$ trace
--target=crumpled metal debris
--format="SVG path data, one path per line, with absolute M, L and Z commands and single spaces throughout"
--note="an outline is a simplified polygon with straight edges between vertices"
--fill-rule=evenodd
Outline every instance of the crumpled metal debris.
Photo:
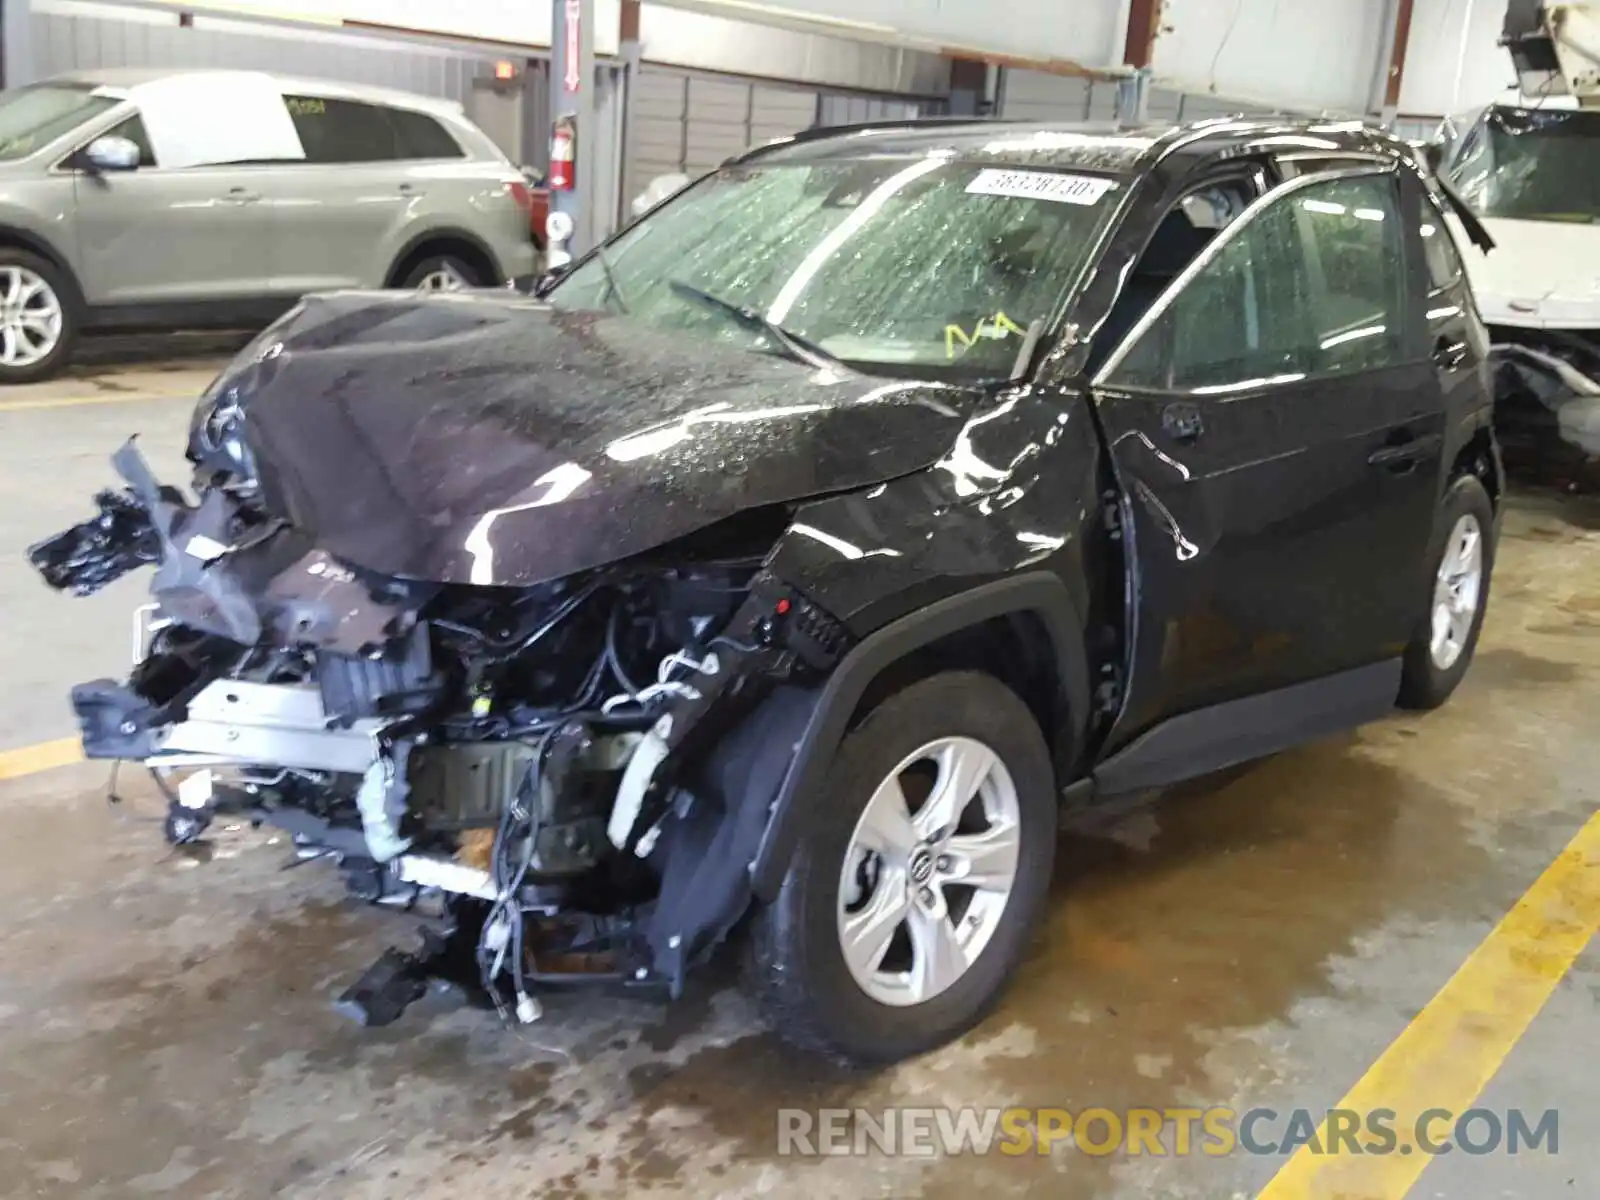
M 81 597 L 93 594 L 121 576 L 141 566 L 159 563 L 162 551 L 160 539 L 146 507 L 128 491 L 106 490 L 94 497 L 99 510 L 97 515 L 29 547 L 26 555 L 51 588 Z

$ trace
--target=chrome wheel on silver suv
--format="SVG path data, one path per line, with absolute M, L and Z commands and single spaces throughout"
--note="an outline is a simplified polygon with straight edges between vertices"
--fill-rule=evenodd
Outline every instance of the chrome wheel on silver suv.
M 63 313 L 60 299 L 48 282 L 32 269 L 18 265 L 0 266 L 0 363 L 7 367 L 30 367 L 45 359 L 59 344 L 62 332 Z
M 69 357 L 76 330 L 74 312 L 68 297 L 73 294 L 63 282 L 62 272 L 52 264 L 26 251 L 0 248 L 0 384 L 30 382 L 52 375 Z

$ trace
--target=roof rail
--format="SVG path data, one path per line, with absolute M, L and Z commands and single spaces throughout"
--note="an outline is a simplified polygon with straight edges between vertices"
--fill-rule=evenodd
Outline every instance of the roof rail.
M 934 116 L 905 118 L 896 120 L 886 119 L 838 125 L 818 126 L 776 139 L 748 149 L 725 160 L 723 165 L 737 164 L 789 145 L 802 144 L 834 136 L 878 130 L 903 129 L 932 129 L 975 125 L 1035 124 L 1039 122 L 984 116 Z

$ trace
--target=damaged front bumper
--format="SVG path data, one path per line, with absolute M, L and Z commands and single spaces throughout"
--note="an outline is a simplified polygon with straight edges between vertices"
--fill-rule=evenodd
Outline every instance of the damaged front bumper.
M 155 771 L 169 797 L 168 838 L 176 843 L 199 837 L 218 813 L 236 813 L 289 830 L 300 857 L 331 860 L 360 899 L 417 908 L 441 921 L 421 952 L 386 956 L 341 1002 L 368 1024 L 394 1018 L 429 972 L 469 975 L 509 1013 L 537 1012 L 532 990 L 556 982 L 620 982 L 681 991 L 687 969 L 722 940 L 751 902 L 750 868 L 822 682 L 848 646 L 833 620 L 761 570 L 762 555 L 607 572 L 519 591 L 377 578 L 321 552 L 310 537 L 221 485 L 201 488 L 197 503 L 156 481 L 131 441 L 113 459 L 128 488 L 100 494 L 96 517 L 32 547 L 29 557 L 50 586 L 82 596 L 141 566 L 154 566 L 153 603 L 135 614 L 132 674 L 80 684 L 71 691 L 87 758 L 139 761 Z
M 1496 429 L 1509 465 L 1559 473 L 1592 468 L 1600 461 L 1600 332 L 1493 327 L 1490 353 L 1495 372 Z

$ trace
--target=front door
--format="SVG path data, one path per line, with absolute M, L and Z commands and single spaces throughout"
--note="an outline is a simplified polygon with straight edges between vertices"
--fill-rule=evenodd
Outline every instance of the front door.
M 1414 245 L 1404 229 L 1395 174 L 1375 169 L 1290 181 L 1217 237 L 1126 339 L 1096 379 L 1096 401 L 1130 511 L 1137 586 L 1131 590 L 1134 660 L 1116 744 L 1164 718 L 1399 656 L 1422 609 L 1418 601 L 1439 479 L 1443 416 L 1440 395 L 1406 279 Z
M 273 167 L 195 166 L 168 170 L 157 161 L 137 113 L 106 133 L 130 139 L 141 147 L 141 162 L 133 171 L 92 174 L 79 168 L 74 176 L 75 224 L 85 296 L 93 305 L 150 305 L 256 299 L 271 293 L 269 266 L 270 215 L 261 202 L 261 182 Z

